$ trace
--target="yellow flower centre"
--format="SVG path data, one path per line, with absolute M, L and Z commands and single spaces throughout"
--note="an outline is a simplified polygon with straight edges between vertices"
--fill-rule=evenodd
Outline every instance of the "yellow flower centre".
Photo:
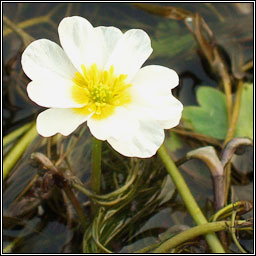
M 82 70 L 82 73 L 76 72 L 73 81 L 74 83 L 71 89 L 71 94 L 74 101 L 79 104 L 83 105 L 83 107 L 72 109 L 77 113 L 87 115 L 92 114 L 92 118 L 97 119 L 103 119 L 108 117 L 113 114 L 114 110 L 117 106 L 124 106 L 130 103 L 131 97 L 128 88 L 132 85 L 125 82 L 127 75 L 122 75 L 124 74 L 118 76 L 114 75 L 114 68 L 112 65 L 109 70 L 102 71 L 98 69 L 97 65 L 93 64 L 91 67 L 86 69 L 84 65 L 81 66 Z

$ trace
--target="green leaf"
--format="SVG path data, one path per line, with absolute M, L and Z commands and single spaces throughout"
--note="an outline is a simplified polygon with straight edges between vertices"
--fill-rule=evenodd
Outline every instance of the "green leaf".
M 252 139 L 253 139 L 253 84 L 245 83 L 243 87 L 242 97 L 241 102 L 241 107 L 239 117 L 235 134 L 235 137 L 248 137 Z
M 224 140 L 226 136 L 228 125 L 227 108 L 225 94 L 216 89 L 208 86 L 203 86 L 198 89 L 196 95 L 199 106 L 188 106 L 184 107 L 183 116 L 183 120 L 185 121 L 185 125 L 189 128 L 191 128 L 195 131 L 208 136 L 215 137 L 213 138 Z M 235 137 L 246 137 L 253 138 L 253 84 L 245 83 L 243 89 L 242 94 L 241 107 L 238 121 L 235 134 Z
M 196 94 L 198 102 L 201 106 L 188 106 L 184 107 L 183 116 L 184 121 L 191 125 L 192 129 L 199 133 L 219 139 L 225 139 L 228 127 L 227 110 L 226 100 L 224 94 L 218 90 L 207 86 L 203 86 L 198 89 Z

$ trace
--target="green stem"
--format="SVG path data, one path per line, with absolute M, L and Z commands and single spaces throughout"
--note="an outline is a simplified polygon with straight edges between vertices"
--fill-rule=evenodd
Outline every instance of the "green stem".
M 215 232 L 226 230 L 233 225 L 231 221 L 218 221 L 220 222 L 205 223 L 189 229 L 180 233 L 161 244 L 158 248 L 153 251 L 153 253 L 167 253 L 170 249 L 174 248 L 183 243 L 189 240 L 199 236 L 201 235 L 205 235 Z M 241 224 L 242 223 L 246 221 L 238 221 L 237 224 Z M 217 251 L 217 247 L 214 251 L 219 253 L 223 251 Z
M 92 162 L 91 181 L 91 187 L 92 191 L 96 194 L 100 194 L 101 184 L 101 153 L 102 141 L 98 140 L 95 138 L 93 138 L 92 153 Z M 96 214 L 98 207 L 97 203 L 93 202 L 91 202 L 91 214 L 92 218 Z
M 133 253 L 136 254 L 149 253 L 149 252 L 157 247 L 160 243 L 159 241 L 158 243 L 154 243 L 150 245 L 136 251 Z
M 91 189 L 97 194 L 101 193 L 100 192 L 101 180 L 101 151 L 102 141 L 98 140 L 95 138 L 93 138 L 92 157 L 92 163 L 91 182 Z
M 221 209 L 213 215 L 210 219 L 210 221 L 214 221 L 213 222 L 218 220 L 218 219 L 224 215 L 226 217 L 227 217 L 226 214 L 229 214 L 230 215 L 235 208 L 236 210 L 239 206 L 243 206 L 245 205 L 244 201 L 237 201 L 237 202 L 230 204 Z
M 36 128 L 36 124 L 34 124 L 27 132 L 18 142 L 12 149 L 4 159 L 3 162 L 3 179 L 4 181 L 9 172 L 16 163 L 18 160 L 22 155 L 30 143 L 35 139 L 38 134 Z
M 236 236 L 235 222 L 237 211 L 238 210 L 234 210 L 232 213 L 231 222 L 232 223 L 231 234 L 234 242 L 240 251 L 240 252 L 245 253 L 247 253 L 242 247 L 238 241 L 237 237 Z
M 167 170 L 175 184 L 177 189 L 179 192 L 189 212 L 196 223 L 198 225 L 200 225 L 208 223 L 207 220 L 201 211 L 192 194 L 182 176 L 177 168 L 175 164 L 168 154 L 164 145 L 163 145 L 158 149 L 158 154 L 164 163 Z M 212 252 L 217 253 L 225 253 L 225 251 L 215 233 L 212 232 L 205 235 L 206 240 L 211 248 Z

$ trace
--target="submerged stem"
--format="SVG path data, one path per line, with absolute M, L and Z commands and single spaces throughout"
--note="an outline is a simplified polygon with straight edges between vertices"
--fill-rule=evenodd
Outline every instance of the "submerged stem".
M 16 25 L 18 28 L 23 29 L 39 24 L 43 23 L 47 23 L 49 18 L 46 16 L 42 16 L 40 17 L 32 18 L 24 21 L 17 24 Z M 12 33 L 14 31 L 9 28 L 7 28 L 3 30 L 3 37 L 4 37 Z
M 29 129 L 32 125 L 32 123 L 28 123 L 24 125 L 23 126 L 18 128 L 7 135 L 3 137 L 3 147 L 4 147 L 15 140 L 16 139 Z
M 3 179 L 4 181 L 9 172 L 19 159 L 22 155 L 28 146 L 38 135 L 36 128 L 36 124 L 34 124 L 26 133 L 17 143 L 3 160 Z
M 5 16 L 3 14 L 3 23 L 7 26 L 12 30 L 18 34 L 21 38 L 22 39 L 25 46 L 29 45 L 33 40 L 34 42 L 34 38 L 20 28 L 18 26 Z
M 186 183 L 183 178 L 173 161 L 168 154 L 164 145 L 163 145 L 158 149 L 158 154 L 164 163 L 167 170 L 175 184 L 177 189 L 179 192 L 189 212 L 193 218 L 197 225 L 205 224 L 208 223 L 206 219 L 194 198 Z M 225 253 L 225 251 L 222 246 L 218 238 L 215 233 L 212 232 L 207 234 L 206 233 L 205 237 L 213 253 Z

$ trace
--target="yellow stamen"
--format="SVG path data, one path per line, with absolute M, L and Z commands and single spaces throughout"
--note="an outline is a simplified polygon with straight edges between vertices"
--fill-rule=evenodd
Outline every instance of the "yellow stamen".
M 112 65 L 109 70 L 105 70 L 103 71 L 99 70 L 96 64 L 93 64 L 90 68 L 86 68 L 83 64 L 81 67 L 82 73 L 77 72 L 73 80 L 74 83 L 71 89 L 71 93 L 72 97 L 76 103 L 83 105 L 83 107 L 72 109 L 77 113 L 87 115 L 89 115 L 93 113 L 92 118 L 97 119 L 103 119 L 108 117 L 113 114 L 115 107 L 120 106 L 125 106 L 131 102 L 131 97 L 128 88 L 132 85 L 125 82 L 127 75 L 122 74 L 118 76 L 114 75 L 114 68 Z

